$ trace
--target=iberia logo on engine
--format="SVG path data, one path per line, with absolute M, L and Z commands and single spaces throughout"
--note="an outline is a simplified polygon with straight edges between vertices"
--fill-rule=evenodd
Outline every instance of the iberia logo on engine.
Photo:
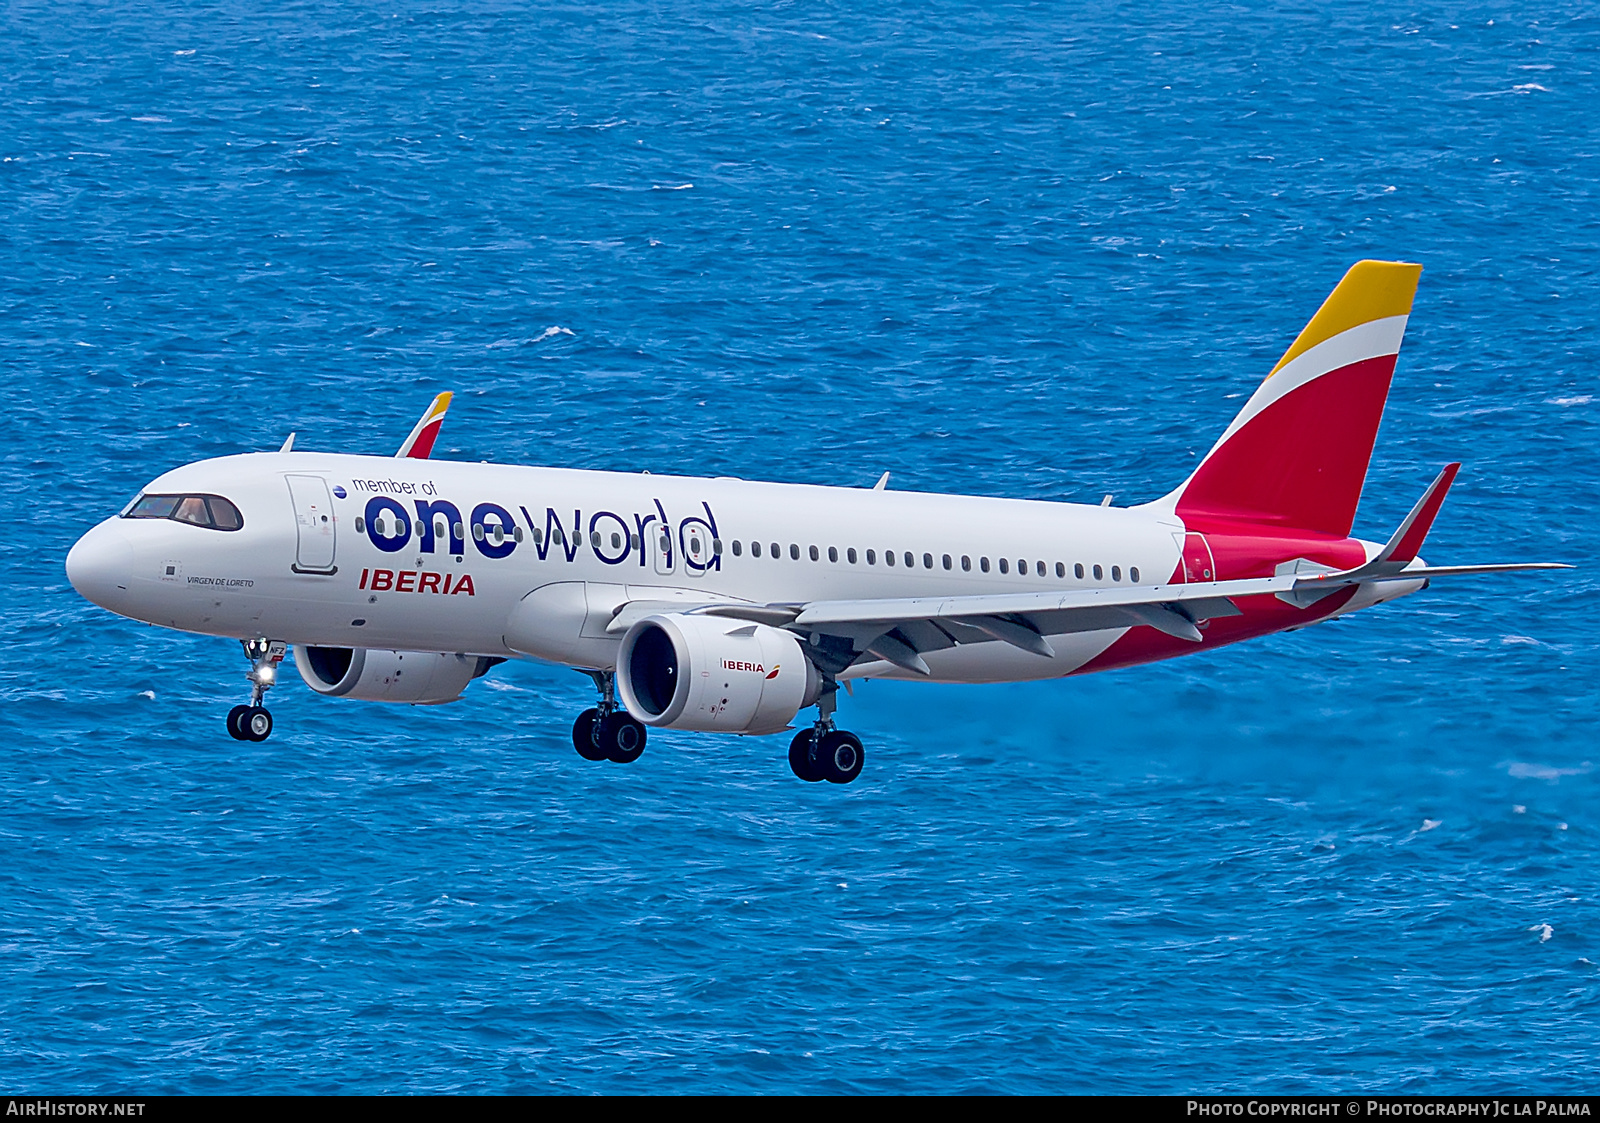
M 475 597 L 475 588 L 470 574 L 462 574 L 459 578 L 452 574 L 427 571 L 375 569 L 370 570 L 363 568 L 358 586 L 362 590 L 449 595 L 463 594 Z
M 769 671 L 760 663 L 730 660 L 723 660 L 722 665 L 725 670 L 751 672 L 763 674 L 767 680 L 775 679 L 779 673 L 781 665 L 777 664 Z

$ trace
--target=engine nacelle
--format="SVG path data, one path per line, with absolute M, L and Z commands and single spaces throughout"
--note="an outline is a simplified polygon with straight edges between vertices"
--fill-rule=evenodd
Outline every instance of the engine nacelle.
M 455 701 L 471 680 L 485 672 L 492 661 L 478 656 L 296 645 L 294 652 L 297 669 L 307 685 L 320 694 L 361 700 L 431 705 Z
M 800 709 L 816 702 L 822 679 L 794 634 L 766 625 L 713 616 L 664 614 L 646 617 L 629 628 L 622 641 L 617 663 L 616 687 L 630 715 L 647 725 L 691 730 L 764 734 L 784 730 Z

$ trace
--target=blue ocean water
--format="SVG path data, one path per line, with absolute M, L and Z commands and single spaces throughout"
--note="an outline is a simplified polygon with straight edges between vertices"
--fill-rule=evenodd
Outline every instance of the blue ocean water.
M 1600 16 L 1586 3 L 915 5 L 394 3 L 102 6 L 13 2 L 0 15 L 0 359 L 8 406 L 0 576 L 7 659 L 0 668 L 0 1085 L 53 1092 L 1592 1092 L 1599 974 L 1595 497 L 1600 491 L 1600 81 Z M 279 729 L 262 745 L 228 740 L 221 716 L 246 690 L 235 645 L 133 625 L 78 599 L 61 568 L 73 539 L 168 466 L 278 444 L 387 454 L 438 389 L 458 391 L 438 456 L 864 485 L 888 469 L 897 488 L 1128 503 L 1159 496 L 1184 475 L 1353 260 L 1414 259 L 1426 267 L 1356 530 L 1381 539 L 1444 461 L 1467 464 L 1428 544 L 1431 561 L 1566 560 L 1579 571 L 1453 582 L 1359 616 L 1186 661 L 1055 683 L 981 689 L 866 683 L 840 714 L 868 743 L 867 773 L 849 788 L 795 782 L 781 741 L 659 734 L 631 768 L 583 763 L 567 732 L 590 687 L 570 670 L 509 664 L 436 710 L 339 703 L 288 682 L 270 697 Z

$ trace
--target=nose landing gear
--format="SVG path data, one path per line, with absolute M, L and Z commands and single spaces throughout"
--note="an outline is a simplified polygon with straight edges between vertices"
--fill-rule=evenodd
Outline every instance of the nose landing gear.
M 272 732 L 273 720 L 269 711 L 261 705 L 265 692 L 275 684 L 277 668 L 285 656 L 287 645 L 283 642 L 262 638 L 241 641 L 246 658 L 251 661 L 251 669 L 246 676 L 252 685 L 251 703 L 232 707 L 227 718 L 227 731 L 235 740 L 264 741 Z
M 593 680 L 600 695 L 599 705 L 580 714 L 573 727 L 573 744 L 579 755 L 590 761 L 608 760 L 624 764 L 637 760 L 644 750 L 647 732 L 645 727 L 616 705 L 614 689 L 614 671 L 585 671 Z
M 861 740 L 853 734 L 835 727 L 833 717 L 836 710 L 836 686 L 831 690 L 825 688 L 818 700 L 819 717 L 811 729 L 803 729 L 792 739 L 789 750 L 789 762 L 792 770 L 799 779 L 809 782 L 827 781 L 838 784 L 850 783 L 859 775 L 864 764 L 864 752 Z

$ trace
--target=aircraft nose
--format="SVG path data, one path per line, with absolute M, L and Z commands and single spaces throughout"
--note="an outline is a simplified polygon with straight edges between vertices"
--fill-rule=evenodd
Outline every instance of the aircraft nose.
M 70 583 L 83 597 L 104 608 L 117 611 L 127 596 L 127 587 L 132 575 L 134 552 L 132 546 L 119 527 L 107 522 L 94 527 L 79 539 L 66 558 L 66 572 Z

